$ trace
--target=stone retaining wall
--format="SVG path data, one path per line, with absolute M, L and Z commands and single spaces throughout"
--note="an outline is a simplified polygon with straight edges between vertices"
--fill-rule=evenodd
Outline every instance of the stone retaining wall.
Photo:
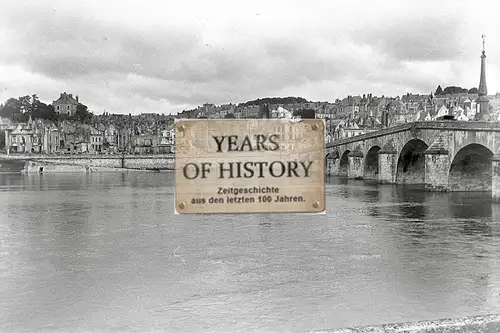
M 0 155 L 0 160 L 8 161 L 8 160 L 21 162 L 26 160 L 25 172 L 40 172 L 40 167 L 43 167 L 43 172 L 77 172 L 100 171 L 139 170 L 175 170 L 175 155 L 169 154 L 147 155 L 46 155 L 23 155 L 11 154 L 9 155 Z

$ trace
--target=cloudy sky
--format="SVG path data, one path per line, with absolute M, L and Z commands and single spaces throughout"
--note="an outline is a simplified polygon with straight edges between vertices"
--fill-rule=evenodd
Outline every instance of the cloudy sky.
M 135 114 L 143 112 L 174 113 L 205 103 L 237 103 L 261 97 L 283 96 L 300 96 L 312 101 L 333 101 L 346 96 L 366 93 L 394 96 L 408 93 L 430 93 L 438 86 L 456 85 L 469 88 L 478 86 L 482 34 L 486 34 L 487 68 L 487 82 L 489 93 L 500 92 L 500 29 L 499 6 L 495 0 L 414 1 L 258 0 L 245 1 L 143 0 L 82 0 L 78 1 L 56 0 L 0 0 L 0 103 L 10 98 L 36 93 L 43 102 L 50 103 L 65 91 L 76 96 L 94 112 L 131 113 Z

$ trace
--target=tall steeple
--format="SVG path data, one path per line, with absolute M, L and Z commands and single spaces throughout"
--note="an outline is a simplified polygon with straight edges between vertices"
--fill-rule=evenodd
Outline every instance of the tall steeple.
M 489 102 L 487 96 L 486 74 L 485 61 L 486 57 L 485 52 L 485 35 L 482 35 L 483 43 L 483 48 L 481 58 L 481 64 L 480 81 L 478 91 L 479 96 L 476 102 L 477 102 L 478 112 L 477 111 L 478 120 L 489 120 L 490 117 L 489 112 Z

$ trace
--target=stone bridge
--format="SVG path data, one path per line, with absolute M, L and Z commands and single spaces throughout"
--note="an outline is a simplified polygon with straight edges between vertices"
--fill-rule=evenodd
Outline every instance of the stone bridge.
M 497 155 L 500 150 L 500 122 L 479 122 L 434 121 L 430 122 L 414 122 L 335 141 L 326 145 L 326 175 L 344 176 L 355 179 L 374 179 L 381 183 L 414 184 L 425 184 L 425 188 L 430 191 L 490 191 L 495 199 L 500 200 L 500 155 Z

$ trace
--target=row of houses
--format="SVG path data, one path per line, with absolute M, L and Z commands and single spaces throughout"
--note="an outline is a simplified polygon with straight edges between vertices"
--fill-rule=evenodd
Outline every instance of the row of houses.
M 315 119 L 325 119 L 327 129 L 325 138 L 326 142 L 358 135 L 388 127 L 415 121 L 430 121 L 442 119 L 446 116 L 451 116 L 458 121 L 469 121 L 474 120 L 478 111 L 476 102 L 477 94 L 463 93 L 436 97 L 431 94 L 407 94 L 400 97 L 392 98 L 383 96 L 378 97 L 371 94 L 360 96 L 348 96 L 342 100 L 337 100 L 333 103 L 324 102 L 266 105 L 269 110 L 268 118 L 294 118 L 294 112 L 298 110 L 311 109 L 315 111 Z M 181 113 L 177 117 L 192 118 L 224 118 L 231 112 L 235 118 L 256 118 L 263 117 L 262 106 L 251 106 L 239 107 L 232 104 L 217 106 L 205 103 L 202 107 Z M 500 120 L 500 94 L 489 96 L 492 120 Z
M 348 96 L 342 100 L 338 99 L 333 103 L 329 102 L 316 102 L 285 104 L 270 104 L 266 106 L 271 113 L 279 112 L 278 109 L 284 109 L 293 113 L 298 110 L 311 109 L 316 112 L 316 118 L 323 119 L 346 119 L 350 117 L 361 117 L 368 116 L 382 119 L 386 113 L 392 115 L 403 115 L 413 118 L 417 114 L 436 114 L 444 107 L 448 109 L 455 107 L 461 107 L 468 116 L 474 113 L 477 108 L 476 101 L 479 95 L 467 93 L 439 96 L 433 96 L 433 94 L 408 94 L 396 97 L 374 96 L 370 93 L 359 96 Z M 197 108 L 176 114 L 178 118 L 205 118 L 220 119 L 226 117 L 230 114 L 235 118 L 260 118 L 264 114 L 262 105 L 238 106 L 234 104 L 225 104 L 218 106 L 207 103 Z M 492 108 L 498 112 L 500 108 L 500 94 L 488 96 Z
M 229 115 L 237 119 L 252 118 L 293 118 L 296 111 L 307 109 L 314 110 L 315 118 L 325 119 L 327 128 L 326 137 L 327 142 L 338 139 L 355 136 L 386 127 L 416 121 L 427 121 L 436 120 L 452 114 L 457 121 L 473 121 L 477 112 L 476 94 L 463 93 L 436 97 L 431 94 L 408 94 L 394 98 L 369 94 L 360 96 L 350 96 L 334 102 L 317 102 L 239 106 L 232 104 L 216 105 L 207 103 L 195 109 L 179 113 L 176 118 L 223 118 Z M 9 153 L 19 153 L 76 154 L 87 153 L 96 154 L 100 153 L 113 154 L 126 152 L 135 154 L 158 153 L 169 153 L 174 151 L 175 143 L 175 133 L 173 129 L 174 117 L 150 113 L 135 116 L 129 115 L 117 115 L 105 113 L 93 117 L 90 125 L 65 120 L 58 124 L 42 119 L 30 119 L 24 123 L 14 123 L 10 120 L 0 118 L 0 131 L 3 131 L 3 147 Z M 74 99 L 72 94 L 62 93 L 57 101 L 53 102 L 54 110 L 59 113 L 72 115 L 76 112 L 79 100 L 77 95 Z M 500 120 L 500 94 L 488 96 L 493 120 Z
M 112 123 L 106 124 L 97 122 L 92 124 L 83 124 L 78 122 L 64 121 L 57 125 L 50 121 L 42 119 L 34 120 L 30 117 L 26 123 L 16 123 L 2 118 L 0 122 L 0 130 L 4 132 L 4 150 L 8 153 L 33 153 L 56 154 L 116 154 L 120 153 L 145 154 L 173 153 L 175 144 L 175 134 L 173 126 L 162 128 L 154 133 L 148 132 L 142 132 L 133 126 L 120 126 Z

